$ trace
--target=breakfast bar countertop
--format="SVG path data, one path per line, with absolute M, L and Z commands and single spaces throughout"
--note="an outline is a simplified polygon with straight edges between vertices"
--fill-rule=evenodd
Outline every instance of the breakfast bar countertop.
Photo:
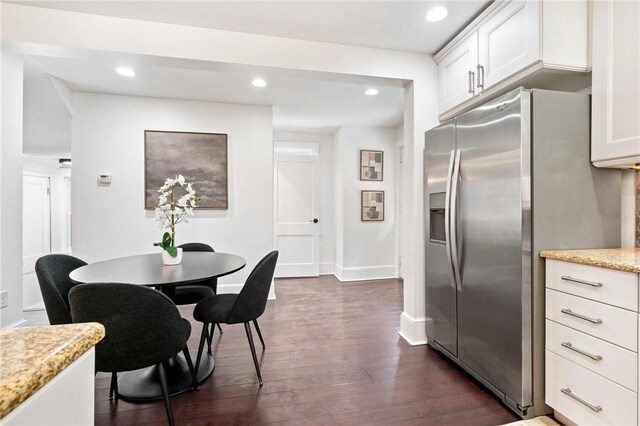
M 3 418 L 21 403 L 54 378 L 63 370 L 95 345 L 104 337 L 105 331 L 103 325 L 96 323 L 82 323 L 41 327 L 4 329 L 0 330 L 0 419 Z
M 618 270 L 626 272 L 640 273 L 640 248 L 609 248 L 607 249 L 560 250 L 542 251 L 539 255 L 544 258 L 587 265 L 592 266 Z

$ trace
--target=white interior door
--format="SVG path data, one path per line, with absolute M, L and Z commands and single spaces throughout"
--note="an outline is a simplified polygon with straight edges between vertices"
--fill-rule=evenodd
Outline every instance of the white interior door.
M 317 155 L 276 155 L 274 161 L 275 171 L 274 175 L 275 215 L 275 247 L 280 252 L 275 277 L 288 277 L 319 276 L 319 270 L 319 195 L 319 159 Z
M 45 176 L 23 175 L 23 305 L 24 309 L 36 309 L 42 307 L 42 298 L 35 274 L 35 263 L 38 258 L 51 252 L 50 211 L 50 178 Z

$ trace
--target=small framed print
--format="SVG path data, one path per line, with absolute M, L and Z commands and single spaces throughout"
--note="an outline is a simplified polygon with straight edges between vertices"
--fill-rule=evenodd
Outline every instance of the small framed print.
M 383 181 L 383 167 L 384 155 L 383 151 L 360 150 L 360 180 L 367 181 Z
M 373 191 L 363 190 L 361 193 L 361 221 L 384 221 L 384 191 Z

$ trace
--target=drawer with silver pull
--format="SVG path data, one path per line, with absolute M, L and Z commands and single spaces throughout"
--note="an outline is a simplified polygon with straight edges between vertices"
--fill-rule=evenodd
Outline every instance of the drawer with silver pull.
M 609 269 L 547 259 L 545 263 L 546 267 L 546 287 L 626 309 L 638 311 L 638 274 Z
M 637 391 L 638 355 L 636 353 L 554 322 L 546 319 L 546 348 L 553 352 L 633 391 Z
M 545 402 L 573 422 L 580 425 L 636 425 L 638 418 L 638 398 L 637 394 L 572 362 L 565 359 L 547 349 L 545 353 L 546 367 Z
M 623 347 L 637 353 L 638 327 L 638 314 L 634 312 L 546 288 L 546 299 L 545 314 L 546 318 L 604 340 Z

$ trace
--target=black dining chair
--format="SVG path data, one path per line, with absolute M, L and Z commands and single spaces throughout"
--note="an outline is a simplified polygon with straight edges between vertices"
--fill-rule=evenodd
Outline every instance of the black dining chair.
M 263 348 L 266 347 L 257 320 L 265 311 L 269 291 L 273 277 L 278 257 L 278 251 L 272 251 L 263 258 L 255 267 L 247 279 L 239 294 L 222 294 L 207 297 L 199 302 L 194 309 L 194 319 L 204 323 L 200 340 L 196 364 L 197 369 L 201 359 L 205 341 L 208 340 L 208 327 L 212 324 L 236 324 L 243 323 L 248 340 L 260 386 L 263 384 L 250 325 L 250 320 L 254 324 Z
M 176 305 L 194 304 L 206 297 L 217 293 L 217 278 L 213 278 L 200 284 L 177 286 L 175 288 L 175 293 L 170 297 Z M 196 243 L 187 243 L 177 246 L 183 249 L 183 252 L 216 252 L 209 244 L 194 242 Z
M 206 297 L 217 294 L 217 278 L 213 278 L 201 284 L 184 285 L 174 287 L 173 291 L 167 294 L 176 305 L 180 305 L 195 304 Z M 209 244 L 197 242 L 193 242 L 180 245 L 178 247 L 183 249 L 184 252 L 216 252 Z M 211 342 L 213 335 L 213 328 L 208 336 L 209 350 L 211 354 Z M 220 324 L 216 325 L 222 335 L 222 330 Z
M 129 284 L 102 283 L 76 285 L 69 293 L 69 300 L 73 323 L 96 322 L 103 324 L 105 328 L 105 337 L 95 347 L 95 361 L 96 371 L 112 372 L 112 388 L 117 399 L 117 373 L 134 370 L 157 365 L 165 407 L 170 425 L 174 425 L 174 419 L 168 390 L 165 363 L 178 353 L 183 352 L 191 373 L 194 390 L 199 386 L 187 346 L 187 341 L 191 332 L 190 323 L 181 317 L 176 305 L 162 293 L 147 287 Z
M 73 270 L 86 265 L 86 262 L 70 255 L 58 254 L 50 254 L 39 258 L 35 264 L 35 270 L 48 318 L 51 325 L 66 324 L 72 323 L 71 315 L 69 305 L 69 292 L 76 285 L 70 280 L 69 275 Z

